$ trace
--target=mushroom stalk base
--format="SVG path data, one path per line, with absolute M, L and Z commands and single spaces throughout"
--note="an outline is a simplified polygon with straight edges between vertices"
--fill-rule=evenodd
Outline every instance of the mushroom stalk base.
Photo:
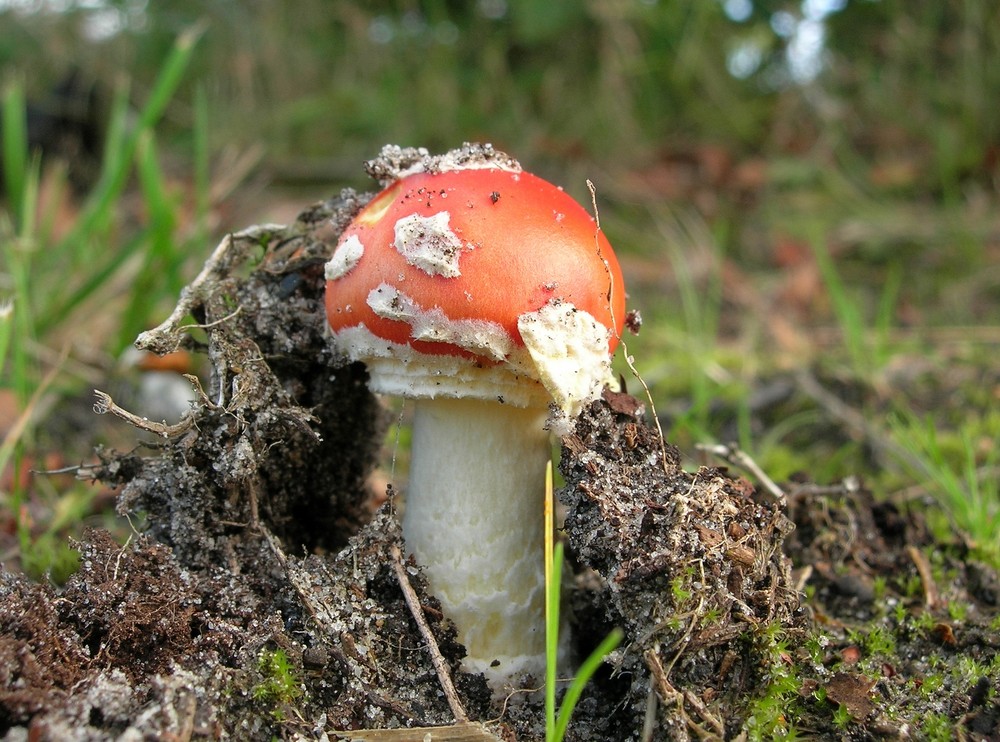
M 543 679 L 545 664 L 544 578 L 544 471 L 551 452 L 548 432 L 543 428 L 548 411 L 544 408 L 521 408 L 483 400 L 416 399 L 410 477 L 402 530 L 407 548 L 425 570 L 431 589 L 441 602 L 445 615 L 452 620 L 468 653 L 462 664 L 466 671 L 483 673 L 496 692 L 526 672 Z

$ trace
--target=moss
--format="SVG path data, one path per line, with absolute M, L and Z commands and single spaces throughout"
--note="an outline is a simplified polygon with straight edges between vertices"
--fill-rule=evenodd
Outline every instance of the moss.
M 262 675 L 261 681 L 254 685 L 251 692 L 253 698 L 263 705 L 271 707 L 269 712 L 275 721 L 281 722 L 286 718 L 287 708 L 295 703 L 303 694 L 300 678 L 286 653 L 283 649 L 265 650 L 260 653 L 257 669 Z
M 761 693 L 750 701 L 745 729 L 750 740 L 789 740 L 798 738 L 798 732 L 792 720 L 802 717 L 802 671 L 791 659 L 785 631 L 779 623 L 771 622 L 764 627 L 754 639 L 752 651 L 758 655 L 763 667 Z

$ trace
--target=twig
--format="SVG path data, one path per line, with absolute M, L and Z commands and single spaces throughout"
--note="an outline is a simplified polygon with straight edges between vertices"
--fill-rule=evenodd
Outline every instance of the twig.
M 178 329 L 184 330 L 193 329 L 211 329 L 237 317 L 242 312 L 242 306 L 238 306 L 234 311 L 214 321 L 205 324 L 193 323 L 179 326 Z
M 135 343 L 136 347 L 162 355 L 176 350 L 180 342 L 181 333 L 190 328 L 180 323 L 204 299 L 203 290 L 219 277 L 224 275 L 239 245 L 255 242 L 266 236 L 272 235 L 285 229 L 282 225 L 270 224 L 254 225 L 240 232 L 227 234 L 213 252 L 196 278 L 183 290 L 175 308 L 169 317 L 157 327 L 140 334 Z M 230 319 L 237 313 L 235 312 L 218 321 Z
M 257 530 L 264 530 L 264 526 L 259 517 L 259 499 L 257 494 L 260 484 L 258 473 L 256 470 L 255 473 L 250 477 L 246 487 L 248 494 L 248 504 L 250 512 L 250 527 Z
M 94 390 L 97 400 L 93 406 L 94 413 L 102 415 L 109 413 L 127 422 L 137 428 L 164 438 L 176 436 L 188 431 L 193 425 L 193 420 L 190 415 L 186 415 L 178 423 L 171 425 L 151 421 L 146 418 L 138 416 L 117 405 L 109 394 L 96 389 Z
M 362 729 L 346 731 L 331 730 L 332 740 L 347 742 L 413 742 L 417 740 L 424 742 L 501 742 L 500 738 L 488 730 L 479 722 L 458 722 L 453 725 L 430 727 L 414 727 L 399 729 Z
M 203 388 L 200 380 L 196 375 L 185 373 L 181 375 L 191 384 L 201 403 L 210 410 L 217 410 L 218 406 L 213 403 L 207 395 Z
M 805 586 L 812 575 L 814 569 L 813 565 L 807 564 L 800 569 L 793 572 L 794 579 L 793 584 L 793 588 L 796 593 L 803 594 L 805 590 Z
M 816 497 L 828 496 L 841 497 L 856 493 L 861 489 L 861 483 L 857 476 L 849 475 L 838 482 L 833 484 L 825 485 L 810 482 L 793 484 L 790 493 L 793 497 L 797 496 Z
M 115 562 L 115 566 L 112 578 L 113 582 L 117 581 L 121 560 L 132 539 L 132 534 L 130 534 L 118 553 Z
M 700 739 L 713 740 L 722 740 L 721 736 L 706 731 L 689 716 L 684 707 L 684 702 L 689 694 L 678 691 L 669 681 L 667 677 L 668 671 L 665 671 L 655 648 L 649 648 L 644 654 L 646 665 L 652 675 L 661 700 L 665 705 L 673 705 L 686 726 Z M 712 717 L 710 723 L 719 724 L 718 720 Z M 695 711 L 700 710 L 695 705 Z
M 697 444 L 696 449 L 711 454 L 745 470 L 758 479 L 764 488 L 770 493 L 773 498 L 783 506 L 786 504 L 786 495 L 783 489 L 777 485 L 747 453 L 734 444 L 725 445 L 719 444 Z
M 679 695 L 678 691 L 674 688 L 667 678 L 666 674 L 661 661 L 655 648 L 649 648 L 644 654 L 647 666 L 650 670 L 659 692 L 660 697 L 663 702 L 667 704 L 675 702 Z
M 278 561 L 287 578 L 302 601 L 303 605 L 311 617 L 324 633 L 328 635 L 334 635 L 335 617 L 325 603 L 314 599 L 315 590 L 302 577 L 299 570 L 292 565 L 277 539 L 267 528 L 263 523 L 257 523 L 257 530 L 264 538 L 273 554 Z
M 925 555 L 918 549 L 914 546 L 910 545 L 905 548 L 908 555 L 914 563 L 920 576 L 924 592 L 926 608 L 932 609 L 939 603 L 939 593 L 932 573 L 932 569 Z
M 457 722 L 468 722 L 468 717 L 462 705 L 451 679 L 447 665 L 441 653 L 437 643 L 424 616 L 418 597 L 409 581 L 399 548 L 394 545 L 390 549 L 390 554 L 395 572 L 406 602 L 422 636 L 427 644 L 433 665 L 454 717 Z
M 657 703 L 658 695 L 654 685 L 651 683 L 648 691 L 642 731 L 640 738 L 641 742 L 652 742 L 654 732 L 655 732 L 657 712 Z
M 711 726 L 720 739 L 724 737 L 725 731 L 724 726 L 720 720 L 713 714 L 708 709 L 702 701 L 689 690 L 683 690 L 683 696 L 685 700 L 698 714 L 703 720 Z
M 644 654 L 646 665 L 653 677 L 660 698 L 665 705 L 673 705 L 677 713 L 686 725 L 699 739 L 720 742 L 724 739 L 724 725 L 689 691 L 680 692 L 666 679 L 669 671 L 665 671 L 655 648 L 649 648 Z M 685 700 L 703 720 L 712 726 L 715 731 L 706 730 L 689 715 L 684 706 Z
M 629 369 L 642 387 L 649 405 L 651 416 L 658 434 L 661 454 L 661 461 L 665 475 L 670 475 L 664 434 L 649 387 L 634 365 L 634 358 L 629 352 L 627 344 L 615 320 L 612 303 L 615 289 L 614 278 L 608 261 L 601 252 L 598 235 L 601 231 L 600 218 L 596 197 L 596 188 L 593 182 L 588 179 L 586 183 L 590 193 L 595 219 L 595 243 L 598 256 L 602 261 L 609 277 L 608 300 L 613 332 L 621 344 L 625 361 Z

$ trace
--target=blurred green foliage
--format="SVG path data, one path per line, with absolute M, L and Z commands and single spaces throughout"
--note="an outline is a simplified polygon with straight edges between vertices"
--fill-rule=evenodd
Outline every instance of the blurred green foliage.
M 46 3 L 13 3 L 33 10 L 0 11 L 0 67 L 23 75 L 36 94 L 49 88 L 72 67 L 112 87 L 127 73 L 139 98 L 151 84 L 177 35 L 197 22 L 206 24 L 205 42 L 198 47 L 186 85 L 174 101 L 168 119 L 180 135 L 192 126 L 194 90 L 203 85 L 212 103 L 214 133 L 228 142 L 265 141 L 274 156 L 369 157 L 384 141 L 445 149 L 464 139 L 491 140 L 533 161 L 549 158 L 635 163 L 685 143 L 714 141 L 742 151 L 767 152 L 831 148 L 839 158 L 873 158 L 894 149 L 919 155 L 927 177 L 909 184 L 955 192 L 963 178 L 980 173 L 1000 140 L 1000 113 L 994 99 L 1000 84 L 1000 5 L 986 0 L 962 2 L 874 0 L 788 2 L 776 0 L 605 0 L 600 2 L 509 0 L 400 0 L 275 3 L 217 0 L 210 2 L 116 0 L 104 3 L 61 2 L 62 13 L 45 13 Z M 796 32 L 817 18 L 825 35 L 822 73 L 813 81 L 794 80 L 787 54 L 804 44 Z M 734 59 L 751 59 L 732 75 Z

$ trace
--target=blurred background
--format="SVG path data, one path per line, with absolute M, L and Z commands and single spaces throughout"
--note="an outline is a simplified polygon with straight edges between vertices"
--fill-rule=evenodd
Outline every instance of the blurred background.
M 224 232 L 267 221 L 288 222 L 304 207 L 347 186 L 369 190 L 362 164 L 387 143 L 444 151 L 466 141 L 489 141 L 588 204 L 587 178 L 595 184 L 601 223 L 624 265 L 632 309 L 641 310 L 644 328 L 626 342 L 663 430 L 695 467 L 706 460 L 696 444 L 733 441 L 778 482 L 839 482 L 849 477 L 906 507 L 925 508 L 945 536 L 995 561 L 1000 553 L 1000 363 L 1000 4 L 987 0 L 572 0 L 256 1 L 0 0 L 3 201 L 0 216 L 0 562 L 58 580 L 74 567 L 66 539 L 87 523 L 106 523 L 113 494 L 49 471 L 93 461 L 93 445 L 134 446 L 134 432 L 91 414 L 91 388 L 141 388 L 155 371 L 128 351 L 137 333 L 159 323 Z M 133 409 L 158 419 L 164 392 L 132 395 Z M 623 363 L 630 391 L 646 395 Z

